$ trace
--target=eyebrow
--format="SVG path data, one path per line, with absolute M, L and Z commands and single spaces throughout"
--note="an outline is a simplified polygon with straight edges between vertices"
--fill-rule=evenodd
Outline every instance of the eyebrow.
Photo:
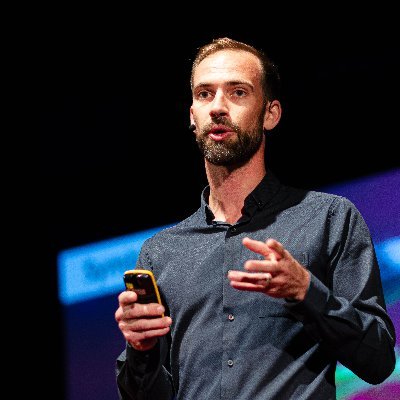
M 245 85 L 251 88 L 252 91 L 254 91 L 254 87 L 253 84 L 247 81 L 241 80 L 236 80 L 234 81 L 229 81 L 224 83 L 224 85 L 229 86 Z M 209 87 L 215 85 L 213 83 L 201 82 L 195 86 L 194 89 L 195 90 L 199 88 Z

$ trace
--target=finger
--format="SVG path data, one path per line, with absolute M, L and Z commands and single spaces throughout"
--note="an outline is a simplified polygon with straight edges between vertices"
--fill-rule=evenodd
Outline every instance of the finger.
M 240 271 L 230 271 L 228 274 L 228 278 L 229 278 L 231 282 L 251 283 L 257 285 L 261 285 L 265 287 L 269 282 L 272 278 L 272 275 L 269 273 L 248 273 Z
M 131 331 L 140 332 L 153 330 L 162 329 L 169 327 L 172 323 L 172 319 L 169 317 L 164 317 L 160 318 L 154 318 L 148 319 L 144 318 L 130 320 L 120 323 L 120 329 L 127 329 Z
M 129 319 L 138 318 L 157 317 L 161 316 L 161 314 L 165 312 L 165 308 L 163 306 L 156 303 L 143 304 L 135 303 L 132 305 L 124 308 L 124 318 Z
M 266 245 L 272 250 L 276 252 L 279 256 L 278 259 L 280 259 L 285 257 L 285 249 L 283 245 L 281 243 L 274 239 L 271 238 L 266 241 Z
M 263 284 L 264 285 L 250 283 L 248 282 L 243 282 L 231 281 L 230 284 L 233 288 L 240 290 L 247 291 L 252 291 L 263 292 L 265 291 L 267 286 Z
M 122 306 L 125 306 L 132 303 L 136 302 L 138 298 L 137 294 L 133 291 L 125 291 L 121 293 L 120 293 L 118 297 L 119 304 Z
M 134 347 L 139 348 L 142 346 L 143 342 L 147 340 L 147 339 L 151 339 L 163 336 L 167 334 L 170 330 L 170 327 L 164 327 L 166 328 L 150 330 L 140 332 L 124 331 L 124 335 L 127 341 L 129 341 Z
M 251 239 L 247 237 L 245 238 L 244 238 L 242 242 L 244 246 L 248 248 L 250 250 L 265 257 L 269 257 L 274 256 L 275 253 L 274 253 L 266 243 L 256 240 Z
M 244 265 L 244 269 L 247 271 L 254 272 L 268 272 L 273 273 L 273 274 L 278 272 L 276 266 L 276 261 L 262 260 L 247 260 Z
M 118 322 L 120 322 L 122 320 L 123 316 L 123 311 L 122 307 L 119 307 L 116 311 L 114 315 L 115 320 Z

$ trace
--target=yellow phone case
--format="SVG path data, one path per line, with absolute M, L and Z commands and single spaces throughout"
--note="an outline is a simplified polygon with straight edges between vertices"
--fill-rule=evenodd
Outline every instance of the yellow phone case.
M 156 281 L 154 275 L 151 270 L 141 269 L 132 269 L 124 272 L 124 280 L 125 286 L 127 290 L 131 290 L 136 292 L 138 296 L 138 303 L 145 303 L 156 302 L 162 304 L 161 298 Z

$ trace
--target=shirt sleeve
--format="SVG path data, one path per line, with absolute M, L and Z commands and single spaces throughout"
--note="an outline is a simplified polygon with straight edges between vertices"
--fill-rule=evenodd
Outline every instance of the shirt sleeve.
M 330 218 L 327 222 L 328 236 L 326 243 L 328 258 L 326 281 L 322 281 L 312 274 L 309 288 L 305 299 L 300 302 L 287 302 L 286 305 L 292 314 L 303 323 L 308 333 L 325 348 L 328 353 L 366 382 L 373 384 L 380 384 L 393 372 L 396 362 L 394 349 L 395 341 L 395 332 L 393 324 L 386 310 L 379 268 L 370 233 L 362 216 L 352 203 L 347 199 L 338 197 L 331 207 Z
M 165 358 L 168 350 L 166 338 L 160 338 L 157 345 L 151 350 L 142 352 L 135 350 L 131 345 L 127 344 L 126 348 L 117 359 L 116 366 L 116 371 L 118 394 L 120 400 L 169 400 L 173 399 L 174 393 L 171 376 L 169 372 L 164 366 L 162 362 Z
M 152 349 L 148 351 L 141 351 L 135 350 L 128 342 L 125 349 L 116 360 L 116 375 L 118 394 L 120 400 L 172 400 L 174 396 L 174 391 L 171 374 L 165 365 L 169 362 L 169 345 L 170 341 L 169 336 L 164 336 L 159 338 L 156 346 Z M 149 240 L 143 246 L 135 268 L 148 268 L 152 266 L 146 250 Z

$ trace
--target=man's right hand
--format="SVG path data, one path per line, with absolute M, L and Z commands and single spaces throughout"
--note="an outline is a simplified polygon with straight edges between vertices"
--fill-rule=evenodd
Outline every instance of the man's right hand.
M 171 317 L 162 317 L 162 313 L 165 312 L 164 307 L 158 303 L 143 304 L 137 303 L 137 294 L 132 291 L 124 291 L 118 296 L 119 306 L 115 313 L 115 318 L 122 333 L 127 341 L 137 350 L 144 351 L 152 349 L 156 345 L 158 338 L 165 335 L 169 332 L 172 321 Z

